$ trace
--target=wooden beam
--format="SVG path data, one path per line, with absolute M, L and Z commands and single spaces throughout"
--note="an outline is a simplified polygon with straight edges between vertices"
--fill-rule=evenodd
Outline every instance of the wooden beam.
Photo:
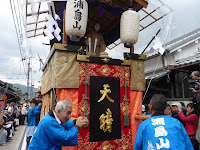
M 109 48 L 110 47 L 106 47 L 110 50 L 121 44 L 121 42 L 117 44 L 115 43 L 113 47 Z
M 30 25 L 39 23 L 46 22 L 48 20 L 43 20 L 41 21 L 29 23 L 26 25 Z
M 32 36 L 27 37 L 30 38 L 37 36 L 43 35 L 43 33 L 39 34 Z
M 67 36 L 65 28 L 65 16 L 66 8 L 63 13 L 63 41 L 61 41 L 65 44 L 67 44 Z
M 141 31 L 151 25 L 164 17 L 170 13 L 171 11 L 170 12 L 162 16 L 156 20 L 152 22 L 146 26 L 142 29 L 139 31 Z
M 151 16 L 154 20 L 158 20 L 156 18 L 149 13 L 143 9 L 141 10 L 143 11 L 147 14 L 149 15 L 147 16 Z
M 37 14 L 49 13 L 49 10 L 44 10 L 46 11 L 41 11 L 38 13 Z M 27 16 L 32 16 L 34 14 L 30 13 L 25 16 L 29 17 Z
M 135 0 L 135 1 L 144 7 L 147 8 L 148 4 L 148 2 L 144 0 Z
M 200 65 L 200 61 L 196 62 L 183 65 L 177 66 L 169 66 L 168 69 L 170 70 L 174 70 L 184 68 L 195 65 Z
M 131 50 L 132 53 L 134 53 L 134 47 L 132 47 Z
M 45 26 L 40 28 L 39 28 L 26 31 L 27 32 L 31 32 L 36 30 L 40 30 L 45 28 Z
M 152 116 L 142 115 L 135 115 L 135 119 L 140 120 L 145 120 L 151 117 Z
M 160 7 L 164 6 L 162 5 L 158 7 L 151 12 L 147 14 L 149 15 L 147 15 L 140 20 L 141 22 L 143 20 L 153 13 L 159 9 L 160 9 Z M 144 11 L 143 8 L 142 11 Z
M 38 13 L 40 12 L 40 9 L 41 3 L 40 1 L 38 9 Z M 36 35 L 36 32 L 38 23 L 37 23 L 35 29 L 34 35 Z M 38 22 L 39 16 L 39 14 L 37 17 L 37 21 L 35 22 Z
M 110 50 L 113 48 L 106 47 Z
M 117 46 L 115 42 L 112 43 L 116 46 Z
M 140 27 L 145 28 L 141 25 L 140 23 Z

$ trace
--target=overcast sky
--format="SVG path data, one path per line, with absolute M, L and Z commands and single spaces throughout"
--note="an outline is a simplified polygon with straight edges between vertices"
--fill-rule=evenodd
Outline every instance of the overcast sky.
M 0 17 L 1 21 L 0 28 L 1 32 L 0 37 L 0 63 L 1 61 L 0 70 L 0 80 L 5 81 L 3 82 L 17 83 L 25 85 L 27 84 L 27 77 L 24 70 L 26 69 L 27 71 L 27 66 L 23 65 L 21 56 L 20 54 L 19 45 L 17 41 L 17 36 L 13 19 L 12 13 L 11 11 L 10 0 L 5 0 L 7 1 L 1 1 L 0 10 Z M 39 54 L 43 61 L 44 62 L 48 55 L 49 51 L 50 51 L 48 46 L 42 45 L 43 41 L 45 44 L 46 40 L 45 38 L 40 36 L 36 38 L 32 38 L 27 40 L 28 44 L 24 51 L 26 54 L 27 58 L 32 57 L 31 68 L 32 66 L 32 74 L 30 74 L 30 76 L 32 75 L 32 84 L 37 88 L 41 79 L 42 72 L 40 70 L 39 72 L 40 65 L 37 54 Z M 21 7 L 23 3 L 20 3 Z M 19 0 L 20 2 L 24 0 Z M 22 13 L 22 10 L 19 12 Z M 18 0 L 14 0 L 15 2 Z M 28 61 L 28 58 L 27 60 L 24 61 Z
M 164 4 L 165 3 L 173 9 L 173 13 L 169 15 L 164 19 L 157 23 L 140 32 L 138 43 L 135 45 L 136 53 L 140 53 L 156 32 L 161 26 L 163 31 L 158 35 L 162 42 L 168 41 L 196 29 L 196 28 L 200 27 L 200 20 L 199 16 L 200 12 L 199 5 L 200 7 L 200 0 L 163 0 Z M 1 0 L 0 9 L 0 18 L 1 22 L 0 27 L 1 32 L 0 37 L 0 64 L 1 62 L 0 69 L 0 80 L 5 81 L 3 82 L 17 83 L 21 84 L 26 85 L 27 81 L 24 67 L 25 67 L 27 71 L 27 66 L 23 66 L 21 59 L 19 47 L 17 40 L 15 28 L 13 19 L 11 11 L 10 0 Z M 24 49 L 24 51 L 28 57 L 32 56 L 32 65 L 31 63 L 33 83 L 36 88 L 41 84 L 37 81 L 40 81 L 42 73 L 39 69 L 40 66 L 37 55 L 38 53 L 44 62 L 50 51 L 48 46 L 42 45 L 43 41 L 45 44 L 46 40 L 42 37 L 38 37 L 36 38 L 32 38 L 27 40 L 29 45 Z M 125 51 L 122 44 L 121 46 L 111 52 L 112 57 L 121 57 L 122 52 Z M 153 8 L 156 7 L 156 3 L 153 2 L 149 7 Z M 162 10 L 158 13 L 163 14 Z

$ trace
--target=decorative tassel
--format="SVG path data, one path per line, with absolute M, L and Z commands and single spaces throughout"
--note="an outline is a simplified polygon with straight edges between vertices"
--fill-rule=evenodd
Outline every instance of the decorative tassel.
M 128 109 L 128 104 L 126 103 L 130 100 L 127 99 L 127 89 L 128 85 L 126 79 L 126 75 L 125 66 L 124 69 L 124 75 L 125 81 L 124 85 L 125 91 L 125 96 L 124 100 L 125 104 L 124 120 L 124 125 L 125 127 L 129 126 L 129 117 L 128 111 L 127 107 Z
M 84 118 L 85 116 L 88 120 L 88 113 L 86 111 L 84 114 Z M 89 125 L 84 125 L 83 128 L 87 128 L 88 126 Z
M 85 106 L 84 115 L 88 120 L 87 106 L 87 101 L 89 98 L 87 96 L 87 86 L 89 83 L 87 79 L 87 65 L 85 65 L 85 81 L 83 83 L 85 87 L 85 97 L 83 98 L 85 101 Z M 89 126 L 86 125 L 82 128 L 86 128 Z
M 88 120 L 88 113 L 86 112 L 85 111 L 84 115 Z
M 124 114 L 124 126 L 127 127 L 129 126 L 129 115 L 128 114 Z

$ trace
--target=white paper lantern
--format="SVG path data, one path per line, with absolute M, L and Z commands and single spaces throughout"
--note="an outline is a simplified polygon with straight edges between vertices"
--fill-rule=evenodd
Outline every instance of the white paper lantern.
M 120 38 L 122 43 L 124 43 L 124 46 L 128 48 L 131 48 L 133 44 L 134 45 L 137 42 L 139 33 L 139 25 L 140 21 L 139 16 L 137 12 L 132 10 L 128 10 L 124 12 L 121 17 L 120 26 Z
M 73 42 L 74 41 L 79 41 L 85 34 L 87 25 L 88 13 L 88 5 L 86 1 L 84 0 L 68 0 L 66 6 L 65 24 L 65 29 L 67 34 Z

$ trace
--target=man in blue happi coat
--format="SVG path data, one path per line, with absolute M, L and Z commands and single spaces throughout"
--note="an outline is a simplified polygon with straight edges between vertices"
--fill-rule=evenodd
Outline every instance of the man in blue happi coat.
M 151 113 L 152 113 L 152 117 L 142 122 L 139 126 L 136 137 L 134 146 L 134 150 L 194 150 L 190 140 L 185 130 L 185 129 L 180 121 L 174 118 L 164 115 L 164 110 L 166 107 L 167 103 L 166 99 L 163 95 L 159 94 L 155 94 L 152 98 L 149 105 Z
M 67 100 L 63 100 L 58 102 L 55 108 L 55 111 L 50 111 L 40 122 L 35 133 L 34 134 L 32 138 L 32 140 L 28 148 L 28 150 L 57 150 L 61 149 L 62 146 L 73 146 L 77 145 L 78 137 L 78 130 L 85 125 L 88 125 L 88 121 L 87 118 L 83 117 L 78 117 L 77 119 L 68 121 L 71 117 L 72 110 L 72 106 L 71 102 Z
M 38 106 L 38 102 L 37 100 L 33 98 L 31 102 L 31 107 L 28 112 L 28 122 L 27 120 L 28 124 L 26 130 L 26 139 L 27 143 L 26 148 L 26 150 L 29 145 L 31 139 L 37 127 L 36 115 L 39 114 L 40 116 L 41 110 L 42 103 L 41 102 Z

